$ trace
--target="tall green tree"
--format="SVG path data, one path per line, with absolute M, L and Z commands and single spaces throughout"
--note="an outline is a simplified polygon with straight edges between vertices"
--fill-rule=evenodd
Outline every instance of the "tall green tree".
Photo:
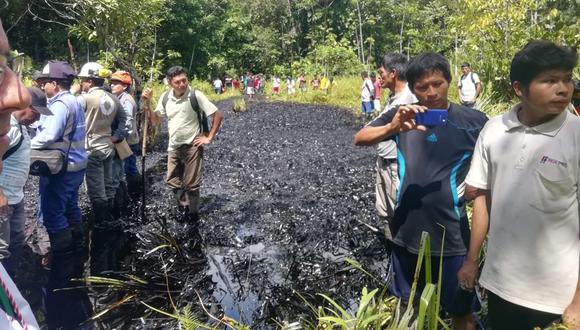
M 503 98 L 508 98 L 511 92 L 509 77 L 509 66 L 513 55 L 529 41 L 533 39 L 546 39 L 576 47 L 580 39 L 580 24 L 578 20 L 579 4 L 575 1 L 529 0 L 463 0 L 460 6 L 456 6 L 455 14 L 450 19 L 450 33 L 454 34 L 458 44 L 456 51 L 456 57 L 472 62 L 476 69 L 483 75 L 485 83 Z

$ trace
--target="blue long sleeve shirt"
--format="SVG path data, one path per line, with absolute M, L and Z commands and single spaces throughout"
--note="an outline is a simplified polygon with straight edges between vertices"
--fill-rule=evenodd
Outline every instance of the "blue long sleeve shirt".
M 58 149 L 68 154 L 69 171 L 74 172 L 85 168 L 87 161 L 87 154 L 84 145 L 86 136 L 84 112 L 82 110 L 75 97 L 68 91 L 62 91 L 48 100 L 48 107 L 54 115 L 51 116 L 41 115 L 37 127 L 37 133 L 31 141 L 31 149 Z M 67 138 L 71 144 L 65 142 L 64 135 L 67 124 L 67 118 L 69 114 L 69 109 L 72 117 L 72 125 L 73 129 L 71 133 Z

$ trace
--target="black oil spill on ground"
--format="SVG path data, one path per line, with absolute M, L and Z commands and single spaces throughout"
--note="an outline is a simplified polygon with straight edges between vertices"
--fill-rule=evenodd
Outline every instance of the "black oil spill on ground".
M 344 258 L 356 259 L 365 268 L 383 277 L 385 272 L 385 249 L 382 241 L 361 222 L 379 227 L 374 211 L 374 149 L 354 147 L 353 134 L 362 126 L 349 112 L 331 107 L 282 103 L 249 102 L 247 113 L 231 112 L 231 100 L 217 104 L 226 113 L 220 136 L 204 151 L 201 220 L 198 230 L 204 244 L 199 244 L 193 229 L 179 221 L 171 193 L 163 182 L 166 166 L 166 142 L 162 139 L 147 157 L 147 217 L 145 223 L 139 220 L 138 205 L 134 205 L 130 239 L 133 249 L 124 266 L 124 273 L 111 276 L 125 278 L 130 273 L 148 281 L 140 287 L 127 289 L 125 293 L 135 292 L 137 296 L 108 316 L 100 326 L 110 328 L 175 329 L 175 322 L 145 307 L 139 301 L 172 313 L 172 302 L 180 309 L 187 305 L 202 321 L 207 319 L 204 309 L 219 317 L 222 313 L 255 329 L 277 328 L 276 322 L 296 322 L 313 315 L 300 296 L 316 304 L 321 300 L 315 293 L 326 293 L 344 306 L 354 306 L 363 286 L 376 287 L 380 285 L 358 270 L 350 269 Z

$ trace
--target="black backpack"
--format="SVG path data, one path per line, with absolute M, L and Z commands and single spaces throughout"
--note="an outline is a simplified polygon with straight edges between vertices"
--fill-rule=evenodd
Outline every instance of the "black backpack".
M 207 115 L 199 107 L 196 96 L 196 89 L 191 89 L 189 96 L 190 103 L 193 110 L 197 115 L 202 131 L 202 133 L 209 133 L 209 127 Z M 162 98 L 162 104 L 164 108 L 165 108 L 169 98 L 169 93 L 172 91 L 167 91 L 169 92 L 165 92 Z
M 476 85 L 476 83 L 473 77 L 473 72 L 469 72 L 470 77 L 473 84 Z M 462 85 L 461 80 L 462 80 L 460 77 L 460 83 L 459 87 L 462 88 Z M 481 82 L 480 83 L 482 86 Z

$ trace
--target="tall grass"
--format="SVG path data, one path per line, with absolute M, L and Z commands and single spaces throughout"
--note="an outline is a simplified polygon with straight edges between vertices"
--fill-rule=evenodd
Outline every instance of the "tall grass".
M 282 101 L 309 104 L 324 104 L 347 108 L 355 114 L 361 115 L 361 105 L 360 90 L 362 83 L 362 79 L 358 76 L 335 77 L 336 85 L 332 87 L 328 93 L 318 90 L 314 90 L 310 88 L 304 93 L 297 89 L 294 94 L 288 94 L 285 83 L 282 84 L 280 94 L 277 95 L 272 93 L 271 84 L 268 82 L 265 89 L 265 93 L 268 100 L 277 101 Z M 487 114 L 490 117 L 501 114 L 508 110 L 511 104 L 517 102 L 516 99 L 507 101 L 501 100 L 501 96 L 497 93 L 493 92 L 493 82 L 484 83 L 482 92 L 477 101 L 476 108 Z M 448 90 L 448 97 L 451 102 L 459 103 L 459 99 L 457 87 L 457 77 L 453 77 Z M 380 104 L 384 107 L 389 96 L 389 90 L 383 90 Z
M 264 97 L 269 101 L 276 101 L 291 102 L 303 104 L 319 104 L 330 105 L 345 108 L 357 115 L 361 115 L 361 106 L 360 89 L 362 84 L 362 80 L 360 76 L 343 76 L 334 78 L 335 84 L 326 92 L 319 90 L 314 90 L 309 86 L 306 92 L 301 92 L 296 86 L 294 94 L 288 94 L 286 83 L 282 82 L 279 95 L 272 92 L 272 85 L 270 80 L 267 81 L 264 90 Z M 511 100 L 502 100 L 500 94 L 493 91 L 493 82 L 483 82 L 483 89 L 476 103 L 476 108 L 492 117 L 508 111 L 511 105 L 517 102 L 515 98 Z M 209 82 L 201 80 L 192 80 L 190 85 L 202 92 L 212 101 L 218 101 L 235 97 L 243 96 L 243 91 L 230 89 L 219 95 L 214 92 L 213 87 Z M 451 102 L 459 103 L 457 84 L 458 77 L 453 77 L 448 90 L 448 97 Z M 157 83 L 152 86 L 154 93 L 154 99 L 160 95 L 166 88 L 163 84 Z M 389 90 L 383 90 L 380 104 L 384 107 L 389 96 Z
M 360 87 L 362 84 L 362 78 L 355 76 L 338 77 L 334 80 L 336 84 L 332 86 L 327 93 L 320 90 L 314 90 L 309 86 L 306 92 L 302 92 L 296 86 L 294 94 L 288 94 L 285 82 L 282 84 L 280 94 L 276 95 L 272 93 L 271 83 L 267 82 L 265 90 L 266 96 L 273 101 L 282 101 L 306 104 L 321 104 L 332 105 L 349 109 L 355 113 L 361 113 Z
M 303 298 L 307 304 L 316 315 L 316 323 L 305 322 L 305 329 L 338 329 L 347 330 L 370 329 L 404 330 L 411 329 L 425 329 L 434 330 L 442 328 L 449 329 L 447 323 L 439 317 L 440 311 L 440 300 L 442 269 L 442 258 L 440 258 L 439 270 L 437 283 L 432 283 L 431 270 L 431 256 L 430 237 L 427 232 L 423 232 L 415 273 L 408 304 L 403 312 L 402 303 L 397 298 L 388 295 L 385 288 L 378 295 L 379 289 L 369 290 L 365 287 L 362 291 L 357 310 L 351 311 L 341 306 L 330 297 L 323 294 L 319 294 L 329 306 L 319 306 L 315 307 Z M 414 304 L 419 281 L 419 274 L 424 271 L 426 284 L 421 293 L 418 306 Z M 369 273 L 364 271 L 365 275 Z

